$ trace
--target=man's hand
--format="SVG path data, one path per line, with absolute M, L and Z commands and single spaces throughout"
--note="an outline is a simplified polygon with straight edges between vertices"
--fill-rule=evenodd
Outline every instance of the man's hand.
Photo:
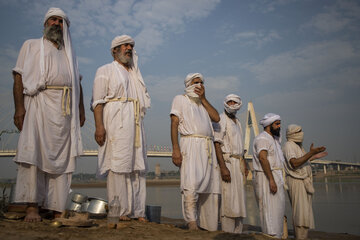
M 311 161 L 313 160 L 322 158 L 327 156 L 329 154 L 326 152 L 321 152 L 319 153 L 318 153 L 312 156 Z
M 222 180 L 228 183 L 232 182 L 231 181 L 231 179 L 230 172 L 226 166 L 225 166 L 221 168 L 220 169 Z
M 274 180 L 272 178 L 269 182 L 270 191 L 272 194 L 276 194 L 277 190 L 277 186 Z
M 85 118 L 85 112 L 84 108 L 80 108 L 79 110 L 80 120 L 80 126 L 81 128 L 84 124 L 86 119 Z
M 173 148 L 172 159 L 172 160 L 175 166 L 176 165 L 177 167 L 181 167 L 182 161 L 182 156 L 180 150 L 181 149 L 176 149 L 178 148 L 174 149 Z
M 204 84 L 200 84 L 199 88 L 198 86 L 195 87 L 194 92 L 198 95 L 199 95 L 200 100 L 206 99 L 205 98 L 205 89 L 203 85 Z
M 24 119 L 25 118 L 26 110 L 23 108 L 19 108 L 21 109 L 17 109 L 15 110 L 14 119 L 14 123 L 18 130 L 21 131 L 22 131 Z
M 247 177 L 249 173 L 249 171 L 247 167 L 246 166 L 245 164 L 245 177 Z
M 103 146 L 105 142 L 106 138 L 106 131 L 104 127 L 103 126 L 101 127 L 96 128 L 95 135 L 95 139 L 99 146 Z
M 315 144 L 312 143 L 310 147 L 310 152 L 314 155 L 325 151 L 326 149 L 327 148 L 323 146 L 315 148 L 313 145 Z

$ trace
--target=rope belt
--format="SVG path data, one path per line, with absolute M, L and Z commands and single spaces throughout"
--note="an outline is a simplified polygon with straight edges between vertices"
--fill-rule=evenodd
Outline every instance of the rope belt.
M 136 127 L 135 128 L 136 132 L 135 139 L 135 146 L 136 148 L 140 147 L 140 104 L 138 99 L 128 98 L 122 97 L 120 98 L 116 98 L 108 99 L 105 101 L 110 102 L 114 102 L 118 101 L 123 102 L 133 102 L 134 108 L 134 115 Z
M 70 115 L 70 90 L 72 90 L 72 87 L 66 86 L 46 86 L 45 90 L 46 89 L 61 90 L 63 91 L 62 102 L 62 111 L 64 116 L 69 115 Z M 66 107 L 65 105 L 66 103 Z
M 224 153 L 223 156 L 224 156 L 224 160 L 225 162 L 229 162 L 230 164 L 230 158 L 234 158 L 240 160 L 244 157 L 241 156 L 243 155 L 237 154 Z
M 190 135 L 181 135 L 181 137 L 187 137 L 202 138 L 206 139 L 207 143 L 206 146 L 206 150 L 208 154 L 208 159 L 210 165 L 212 162 L 212 144 L 211 146 L 213 139 L 213 138 L 209 136 L 198 135 L 196 134 L 192 134 Z

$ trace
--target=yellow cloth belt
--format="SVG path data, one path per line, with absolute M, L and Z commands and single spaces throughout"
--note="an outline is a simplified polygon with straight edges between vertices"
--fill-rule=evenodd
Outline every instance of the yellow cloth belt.
M 189 135 L 181 135 L 181 137 L 187 137 L 202 138 L 206 139 L 207 143 L 206 146 L 206 150 L 208 154 L 208 160 L 211 165 L 212 161 L 212 144 L 213 138 L 209 136 L 198 135 L 196 134 L 193 134 Z
M 113 102 L 117 101 L 124 102 L 133 102 L 134 108 L 134 115 L 136 127 L 135 130 L 136 130 L 135 141 L 135 146 L 136 148 L 140 147 L 140 104 L 138 99 L 128 98 L 122 97 L 120 98 L 115 98 L 105 100 L 108 102 Z
M 69 115 L 70 115 L 70 90 L 72 90 L 72 87 L 66 86 L 46 86 L 45 90 L 46 89 L 63 90 L 62 103 L 62 111 L 64 116 Z M 65 101 L 66 103 L 66 108 L 65 105 Z

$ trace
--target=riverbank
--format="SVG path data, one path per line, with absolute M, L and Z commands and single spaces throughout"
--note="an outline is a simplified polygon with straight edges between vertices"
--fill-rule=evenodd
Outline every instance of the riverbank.
M 184 224 L 183 220 L 177 219 L 162 218 L 162 224 L 152 223 L 144 223 L 133 220 L 129 222 L 121 222 L 119 229 L 108 229 L 106 223 L 106 219 L 97 219 L 93 220 L 93 226 L 89 227 L 53 227 L 50 220 L 44 220 L 39 223 L 27 223 L 20 220 L 8 220 L 0 218 L 0 239 L 15 240 L 20 240 L 24 239 L 31 240 L 66 240 L 71 239 L 84 240 L 88 240 L 139 239 L 190 239 L 208 239 L 229 240 L 237 239 L 260 240 L 272 239 L 259 232 L 260 228 L 249 225 L 244 226 L 245 233 L 241 234 L 235 234 L 225 233 L 221 231 L 209 232 L 200 230 L 196 231 L 190 231 L 184 228 Z M 310 231 L 309 235 L 309 239 L 336 239 L 351 240 L 360 239 L 360 236 L 338 233 L 328 233 L 316 231 Z

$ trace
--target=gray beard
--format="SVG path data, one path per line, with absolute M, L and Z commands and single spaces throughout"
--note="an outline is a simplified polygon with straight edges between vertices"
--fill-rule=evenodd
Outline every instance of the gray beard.
M 121 63 L 122 63 L 128 66 L 131 66 L 133 61 L 132 62 L 132 58 L 129 58 L 120 52 L 119 53 L 118 51 L 117 56 Z
M 56 25 L 52 25 L 54 26 L 46 26 L 44 29 L 44 34 L 45 38 L 52 42 L 56 43 L 59 46 L 63 45 L 63 33 L 61 27 Z

